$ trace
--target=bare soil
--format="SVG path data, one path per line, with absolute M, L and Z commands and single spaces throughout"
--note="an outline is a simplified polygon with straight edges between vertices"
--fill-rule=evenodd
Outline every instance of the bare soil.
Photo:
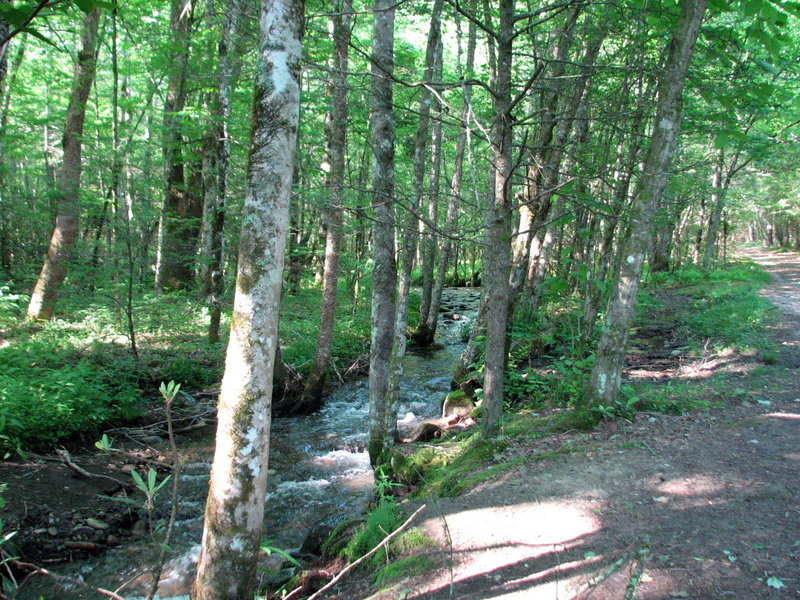
M 702 378 L 724 371 L 723 387 L 715 392 L 713 400 L 725 402 L 723 407 L 687 415 L 639 414 L 634 422 L 608 421 L 590 433 L 573 432 L 514 446 L 496 457 L 497 464 L 523 458 L 523 464 L 454 498 L 429 500 L 421 524 L 439 546 L 427 556 L 440 567 L 435 571 L 394 581 L 389 587 L 375 593 L 370 581 L 352 581 L 328 598 L 414 599 L 622 599 L 655 600 L 678 599 L 787 599 L 800 597 L 800 340 L 800 261 L 797 256 L 752 249 L 743 251 L 772 273 L 772 282 L 762 292 L 781 312 L 769 333 L 779 348 L 776 365 L 765 366 L 756 355 L 716 356 L 688 363 L 675 356 L 668 323 L 661 331 L 637 334 L 662 340 L 654 349 L 631 354 L 628 375 L 656 378 Z M 550 458 L 536 459 L 546 450 Z

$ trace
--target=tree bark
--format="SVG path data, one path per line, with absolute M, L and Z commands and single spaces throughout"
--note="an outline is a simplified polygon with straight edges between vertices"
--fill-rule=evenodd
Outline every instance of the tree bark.
M 395 139 L 393 105 L 394 37 L 395 0 L 375 0 L 374 9 L 372 64 L 371 134 L 373 150 L 372 205 L 373 285 L 371 315 L 372 328 L 370 354 L 369 393 L 369 456 L 373 465 L 379 464 L 384 456 L 384 451 L 394 440 L 388 439 L 387 418 L 396 418 L 387 411 L 387 401 L 396 311 L 395 293 L 396 275 L 394 229 L 394 167 Z
M 450 193 L 445 220 L 444 230 L 449 235 L 454 235 L 458 212 L 458 208 L 462 190 L 464 157 L 470 131 L 471 91 L 469 85 L 463 85 L 462 90 L 464 104 L 462 109 L 461 120 L 464 124 L 464 129 L 459 136 L 455 152 L 453 173 L 450 185 Z M 453 245 L 451 237 L 445 237 L 441 245 L 439 262 L 435 280 L 434 280 L 430 307 L 428 311 L 424 331 L 418 331 L 415 335 L 415 340 L 419 345 L 430 346 L 434 341 L 438 323 L 439 309 Z M 471 20 L 468 27 L 466 67 L 462 72 L 460 57 L 460 34 L 459 38 L 459 57 L 458 70 L 460 79 L 464 81 L 464 71 L 470 76 L 474 68 L 477 26 Z M 465 3 L 468 10 L 473 11 L 474 2 L 469 0 Z M 454 277 L 457 281 L 457 259 L 454 266 Z M 457 28 L 461 22 L 457 21 Z
M 209 182 L 206 186 L 207 204 L 211 211 L 208 221 L 210 225 L 209 240 L 209 263 L 207 267 L 208 280 L 206 284 L 210 294 L 210 320 L 208 332 L 208 343 L 218 343 L 220 338 L 219 333 L 224 285 L 224 232 L 228 175 L 228 168 L 230 160 L 230 139 L 228 129 L 231 107 L 231 93 L 234 83 L 234 72 L 238 70 L 234 64 L 239 58 L 230 54 L 231 50 L 235 50 L 245 6 L 242 0 L 229 0 L 223 17 L 224 21 L 218 50 L 219 72 L 215 107 L 217 116 L 213 121 L 209 162 Z
M 437 241 L 435 230 L 437 226 L 438 213 L 439 188 L 441 177 L 442 153 L 442 106 L 438 97 L 434 95 L 432 105 L 434 118 L 432 127 L 430 173 L 427 202 L 427 221 L 424 225 L 421 247 L 420 260 L 420 267 L 422 278 L 422 290 L 418 324 L 419 328 L 427 329 L 428 321 L 433 302 L 434 268 L 436 259 Z M 442 79 L 442 70 L 443 50 L 441 38 L 440 12 L 432 15 L 431 26 L 433 30 L 435 19 L 437 32 L 434 52 L 432 85 L 440 83 Z
M 199 232 L 199 221 L 202 216 L 202 202 L 190 194 L 187 186 L 182 148 L 182 129 L 180 120 L 186 101 L 186 83 L 190 43 L 192 31 L 194 2 L 190 0 L 172 0 L 171 8 L 170 29 L 174 48 L 169 57 L 170 64 L 163 122 L 164 134 L 163 147 L 165 180 L 164 199 L 159 235 L 159 246 L 156 273 L 156 289 L 178 290 L 186 288 L 191 281 L 193 259 Z
M 512 217 L 510 195 L 512 164 L 511 84 L 514 32 L 514 0 L 499 0 L 499 23 L 496 37 L 497 66 L 493 97 L 494 120 L 491 133 L 491 144 L 492 164 L 491 177 L 493 197 L 487 213 L 487 228 L 483 275 L 486 291 L 485 295 L 486 345 L 484 367 L 482 428 L 485 435 L 491 438 L 499 433 L 503 407 L 503 383 L 506 360 L 506 335 L 509 294 L 509 277 L 511 265 L 511 237 Z
M 641 187 L 631 209 L 630 233 L 624 246 L 623 259 L 610 296 L 603 329 L 591 375 L 587 398 L 589 402 L 609 405 L 616 401 L 620 389 L 629 329 L 635 310 L 636 298 L 644 260 L 650 240 L 654 215 L 668 179 L 668 171 L 677 142 L 683 88 L 706 6 L 706 0 L 682 0 L 678 27 L 673 37 L 660 88 L 651 142 L 644 164 Z
M 327 153 L 326 162 L 329 170 L 326 183 L 330 200 L 325 210 L 326 224 L 326 242 L 320 322 L 314 361 L 306 381 L 301 400 L 301 413 L 320 408 L 330 365 L 337 300 L 343 218 L 344 182 L 346 163 L 346 135 L 349 111 L 347 95 L 347 78 L 351 24 L 353 10 L 350 0 L 334 0 L 331 18 L 334 53 L 331 62 L 332 81 L 329 87 L 332 105 L 326 119 Z
M 39 320 L 50 320 L 60 288 L 66 276 L 67 262 L 78 231 L 80 207 L 79 194 L 82 163 L 82 137 L 85 119 L 87 101 L 95 75 L 99 17 L 99 9 L 94 9 L 85 17 L 80 50 L 76 62 L 71 95 L 66 117 L 62 141 L 63 159 L 58 178 L 58 189 L 57 216 L 46 259 L 32 294 L 27 311 L 27 318 Z
M 257 60 L 252 135 L 231 332 L 218 408 L 217 441 L 206 508 L 201 550 L 192 597 L 196 600 L 238 600 L 254 597 L 257 560 L 261 539 L 268 465 L 274 359 L 278 340 L 278 321 L 290 198 L 299 118 L 301 51 L 303 0 L 263 0 L 260 9 L 259 50 Z

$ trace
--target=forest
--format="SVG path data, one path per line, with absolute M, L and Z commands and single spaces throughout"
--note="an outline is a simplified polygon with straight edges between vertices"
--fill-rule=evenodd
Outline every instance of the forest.
M 74 597 L 30 584 L 76 586 L 93 597 L 289 598 L 370 596 L 365 587 L 333 592 L 321 572 L 379 587 L 394 574 L 429 565 L 408 549 L 428 543 L 400 503 L 463 494 L 482 468 L 494 474 L 532 461 L 519 455 L 568 432 L 591 437 L 626 423 L 723 411 L 720 389 L 762 408 L 759 372 L 782 378 L 798 333 L 774 328 L 795 318 L 793 265 L 783 272 L 789 300 L 772 297 L 768 276 L 800 249 L 800 3 L 787 0 L 373 0 L 0 0 L 0 453 L 0 598 Z M 288 473 L 321 456 L 330 462 L 351 461 L 347 477 L 370 476 L 359 498 L 323 520 L 334 528 L 321 550 L 299 551 L 302 540 L 272 529 L 275 511 L 288 523 L 301 506 L 314 511 Z M 57 485 L 28 489 L 22 473 L 33 464 L 91 482 L 94 500 L 59 520 Z M 608 582 L 631 563 L 620 594 L 634 598 L 651 549 L 642 544 L 625 559 L 605 555 Z M 94 582 L 75 567 L 125 548 L 147 575 L 124 591 L 119 567 L 94 565 Z M 200 546 L 175 593 L 158 587 L 192 542 Z M 763 595 L 800 579 L 771 574 L 758 580 Z M 711 384 L 682 381 L 690 370 L 709 370 Z M 305 481 L 330 483 L 342 474 L 312 472 Z M 198 529 L 182 536 L 180 524 L 193 519 Z M 38 493 L 41 506 L 29 515 L 27 502 Z M 277 572 L 265 581 L 265 556 Z M 273 508 L 285 487 L 287 508 Z

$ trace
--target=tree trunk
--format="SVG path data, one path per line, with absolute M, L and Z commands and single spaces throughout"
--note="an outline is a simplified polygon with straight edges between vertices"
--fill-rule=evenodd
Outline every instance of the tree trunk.
M 182 129 L 180 120 L 186 101 L 186 82 L 190 42 L 192 30 L 194 2 L 187 0 L 172 0 L 171 9 L 170 30 L 174 48 L 169 57 L 170 65 L 163 123 L 164 133 L 163 149 L 165 178 L 164 203 L 161 220 L 156 281 L 157 289 L 177 290 L 186 288 L 191 281 L 193 259 L 199 232 L 199 219 L 202 215 L 202 202 L 197 198 L 193 198 L 187 188 L 182 148 Z
M 330 200 L 326 208 L 326 242 L 320 322 L 314 361 L 308 376 L 300 402 L 304 412 L 319 408 L 328 376 L 331 354 L 337 300 L 344 199 L 343 191 L 346 165 L 346 135 L 349 110 L 347 96 L 348 53 L 353 9 L 350 0 L 334 0 L 331 18 L 334 53 L 331 63 L 332 80 L 329 89 L 332 100 L 332 105 L 326 121 L 328 175 L 326 184 Z
M 393 104 L 394 38 L 395 0 L 375 0 L 374 11 L 372 62 L 371 141 L 373 149 L 372 208 L 373 281 L 371 319 L 372 328 L 370 354 L 369 391 L 369 456 L 373 465 L 379 464 L 384 456 L 384 451 L 394 440 L 388 439 L 387 418 L 396 418 L 387 411 L 387 399 L 395 324 L 395 293 L 396 275 L 394 229 L 394 165 L 395 141 Z
M 434 268 L 436 259 L 437 239 L 435 231 L 437 227 L 439 190 L 441 176 L 442 154 L 442 117 L 441 113 L 442 105 L 438 98 L 434 96 L 432 105 L 434 117 L 431 143 L 431 161 L 427 207 L 427 222 L 425 223 L 422 241 L 420 267 L 422 278 L 422 292 L 419 312 L 418 327 L 427 329 L 429 315 L 432 309 L 434 278 Z M 434 50 L 433 84 L 441 83 L 442 77 L 442 70 L 443 50 L 440 31 L 440 12 L 432 16 L 432 29 L 434 18 L 437 22 L 436 26 L 439 31 L 437 38 L 437 44 Z
M 424 80 L 427 84 L 423 89 L 420 104 L 420 120 L 417 133 L 414 161 L 415 173 L 414 185 L 415 193 L 414 206 L 406 221 L 406 232 L 401 250 L 401 265 L 398 285 L 393 345 L 390 369 L 390 378 L 386 404 L 386 438 L 392 440 L 396 439 L 396 407 L 399 397 L 400 382 L 403 376 L 403 360 L 407 349 L 408 301 L 411 285 L 412 274 L 419 238 L 419 221 L 417 213 L 421 212 L 424 185 L 425 149 L 428 143 L 429 117 L 432 95 L 428 86 L 436 80 L 437 62 L 441 45 L 441 11 L 444 0 L 435 0 L 432 8 L 431 21 L 426 52 Z M 432 194 L 433 179 L 432 175 L 430 189 Z M 434 153 L 433 164 L 438 160 Z
M 461 115 L 461 120 L 464 124 L 464 129 L 459 136 L 454 157 L 454 168 L 450 186 L 450 193 L 445 220 L 444 230 L 447 235 L 454 235 L 460 198 L 462 191 L 464 156 L 470 133 L 471 90 L 469 86 L 463 85 L 462 91 L 464 104 Z M 450 237 L 444 237 L 441 245 L 439 262 L 424 330 L 424 338 L 421 325 L 414 339 L 419 345 L 430 346 L 434 341 L 438 323 L 439 309 L 451 254 L 453 247 L 453 242 Z M 465 70 L 467 74 L 471 74 L 474 68 L 477 26 L 470 20 L 468 32 L 466 66 Z M 460 58 L 460 34 L 459 36 L 459 61 L 458 65 L 459 77 L 463 82 L 464 78 Z M 457 256 L 454 266 L 454 280 L 458 281 Z M 468 11 L 473 12 L 473 2 L 469 0 L 465 4 Z M 455 18 L 458 19 L 458 11 Z M 457 21 L 457 27 L 461 23 Z
M 28 318 L 39 320 L 50 320 L 60 288 L 66 276 L 67 262 L 78 230 L 80 207 L 79 193 L 82 164 L 82 139 L 87 101 L 95 75 L 99 16 L 99 9 L 94 9 L 84 19 L 81 47 L 76 61 L 72 91 L 66 117 L 62 141 L 63 159 L 58 178 L 58 198 L 56 222 L 45 261 L 32 295 L 27 311 Z
M 654 215 L 668 179 L 668 171 L 675 149 L 680 121 L 681 100 L 686 76 L 693 53 L 706 5 L 706 0 L 682 0 L 678 28 L 673 38 L 660 88 L 652 138 L 643 170 L 642 185 L 631 209 L 630 233 L 624 247 L 623 260 L 609 300 L 603 331 L 596 355 L 588 391 L 588 402 L 610 405 L 618 399 L 629 328 L 635 311 L 636 298 L 644 260 L 650 240 Z
M 485 435 L 491 437 L 498 434 L 503 407 L 503 382 L 506 359 L 506 335 L 509 293 L 509 278 L 511 262 L 511 236 L 512 218 L 510 192 L 512 164 L 511 84 L 514 31 L 514 0 L 499 0 L 499 23 L 496 37 L 497 53 L 497 70 L 493 96 L 494 119 L 491 135 L 492 170 L 491 177 L 493 197 L 487 215 L 487 228 L 483 275 L 486 288 L 485 297 L 486 342 L 483 389 L 484 393 L 482 427 Z
M 421 213 L 425 194 L 425 174 L 428 163 L 427 152 L 430 141 L 429 137 L 432 100 L 431 87 L 437 77 L 437 61 L 441 40 L 441 12 L 444 0 L 434 0 L 431 11 L 431 18 L 426 50 L 423 78 L 424 84 L 420 92 L 419 109 L 419 118 L 415 140 L 413 189 L 414 197 L 412 213 Z M 411 276 L 414 259 L 416 255 L 419 235 L 419 222 L 417 214 L 409 214 L 407 222 L 400 275 L 398 301 L 399 306 L 395 337 L 395 347 L 405 353 L 405 341 L 407 318 L 407 299 L 411 284 Z M 397 383 L 402 375 L 401 355 L 394 360 L 393 377 Z M 422 313 L 424 306 L 424 300 L 420 310 L 419 326 L 424 327 Z M 402 332 L 397 330 L 397 325 L 402 326 Z
M 222 34 L 218 49 L 219 71 L 216 105 L 216 117 L 212 130 L 213 145 L 210 149 L 210 185 L 204 186 L 213 193 L 206 204 L 212 209 L 209 216 L 210 232 L 209 263 L 207 267 L 208 279 L 206 284 L 210 293 L 210 322 L 208 332 L 208 343 L 218 343 L 224 285 L 224 230 L 228 176 L 228 167 L 230 159 L 230 139 L 228 129 L 228 123 L 230 116 L 231 92 L 233 88 L 235 67 L 234 62 L 239 58 L 230 55 L 230 50 L 235 49 L 242 20 L 244 16 L 245 4 L 240 0 L 230 0 L 224 15 Z
M 263 0 L 260 11 L 260 40 L 256 75 L 253 126 L 231 332 L 218 407 L 217 441 L 206 508 L 201 550 L 192 597 L 196 600 L 240 600 L 253 597 L 256 585 L 257 561 L 261 538 L 268 464 L 274 360 L 278 341 L 278 320 L 295 150 L 299 119 L 301 51 L 303 4 L 301 0 Z

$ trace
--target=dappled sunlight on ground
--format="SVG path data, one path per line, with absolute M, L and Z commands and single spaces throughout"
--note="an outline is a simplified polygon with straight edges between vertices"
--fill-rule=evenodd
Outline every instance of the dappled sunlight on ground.
M 771 418 L 792 419 L 800 420 L 800 414 L 792 413 L 780 412 L 782 413 L 770 413 L 764 416 Z
M 710 475 L 699 474 L 692 477 L 681 478 L 680 480 L 667 481 L 661 484 L 656 487 L 657 491 L 661 493 L 684 497 L 701 495 L 706 496 L 723 492 L 725 488 L 725 483 L 718 480 Z
M 559 588 L 562 592 L 578 583 L 570 580 L 578 574 L 570 575 L 580 567 L 582 572 L 598 560 L 593 553 L 586 554 L 582 549 L 586 539 L 600 530 L 601 522 L 598 516 L 602 509 L 600 502 L 568 502 L 565 498 L 546 501 L 483 507 L 430 517 L 423 526 L 437 536 L 445 524 L 454 558 L 453 582 L 457 583 L 465 578 L 486 577 L 493 590 L 489 598 L 553 598 Z M 448 581 L 439 581 L 433 588 L 449 585 L 449 573 L 445 573 Z

